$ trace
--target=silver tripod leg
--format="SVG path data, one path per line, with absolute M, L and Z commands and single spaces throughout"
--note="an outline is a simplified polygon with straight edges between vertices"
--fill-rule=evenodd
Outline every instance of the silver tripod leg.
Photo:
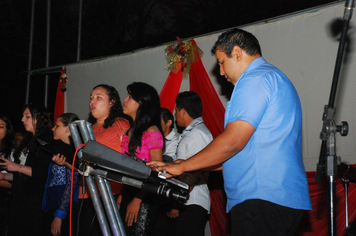
M 111 235 L 107 220 L 105 216 L 103 208 L 101 202 L 100 198 L 97 192 L 96 186 L 94 182 L 93 177 L 90 175 L 89 175 L 85 177 L 85 178 L 93 203 L 97 216 L 102 233 L 105 236 L 109 236 Z
M 112 191 L 109 181 L 106 180 L 105 182 L 108 192 L 109 192 L 109 197 L 114 210 L 114 214 L 117 222 L 122 236 L 126 236 L 126 231 L 125 233 L 124 225 L 123 223 L 115 200 L 113 194 L 110 194 Z
M 114 234 L 115 235 L 119 235 L 126 236 L 123 226 L 115 200 L 112 193 L 111 187 L 109 181 L 99 176 L 95 176 L 95 178 L 99 188 L 106 213 L 107 216 L 111 227 L 111 229 Z

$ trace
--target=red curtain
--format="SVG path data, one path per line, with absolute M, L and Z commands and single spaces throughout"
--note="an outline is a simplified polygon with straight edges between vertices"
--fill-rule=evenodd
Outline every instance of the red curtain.
M 202 63 L 201 59 L 197 60 L 199 61 L 192 63 L 189 73 L 190 83 L 190 90 L 195 92 L 199 95 L 202 100 L 203 108 L 203 118 L 204 122 L 209 129 L 212 134 L 214 138 L 218 135 L 223 131 L 225 109 L 218 95 L 215 90 L 205 69 Z M 195 40 L 191 40 L 193 44 L 197 45 L 196 44 Z
M 65 93 L 64 95 L 65 90 L 65 85 L 67 80 L 66 76 L 66 72 L 64 68 L 62 71 L 61 69 L 61 73 L 60 75 L 58 84 L 57 89 L 55 105 L 54 114 L 54 123 L 55 123 L 59 115 L 63 114 L 64 112 L 64 99 Z M 64 91 L 62 91 L 63 89 Z
M 177 95 L 179 92 L 181 86 L 183 75 L 183 73 L 180 68 L 176 69 L 171 71 L 160 93 L 160 97 L 161 107 L 165 108 L 169 109 L 173 114 L 173 112 L 175 105 L 175 99 Z

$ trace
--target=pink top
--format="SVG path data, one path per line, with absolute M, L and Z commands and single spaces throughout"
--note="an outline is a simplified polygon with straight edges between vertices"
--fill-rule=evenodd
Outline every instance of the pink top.
M 158 131 L 153 131 L 151 132 L 144 132 L 142 138 L 141 145 L 142 143 L 141 148 L 137 147 L 136 153 L 136 157 L 142 160 L 151 161 L 150 152 L 150 150 L 161 148 L 163 148 L 163 139 L 162 134 Z M 128 150 L 129 140 L 127 135 L 123 135 L 122 138 L 122 153 L 128 152 Z

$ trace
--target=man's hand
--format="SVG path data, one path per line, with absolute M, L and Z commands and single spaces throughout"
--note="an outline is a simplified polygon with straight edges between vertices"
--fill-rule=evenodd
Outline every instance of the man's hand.
M 161 171 L 165 170 L 165 171 L 173 176 L 177 176 L 182 174 L 183 172 L 182 167 L 181 165 L 183 161 L 179 163 L 171 163 L 155 161 L 152 161 L 145 164 L 157 171 Z

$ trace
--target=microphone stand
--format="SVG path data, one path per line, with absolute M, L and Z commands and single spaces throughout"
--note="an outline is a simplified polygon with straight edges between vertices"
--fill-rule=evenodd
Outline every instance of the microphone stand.
M 335 125 L 334 119 L 335 112 L 334 103 L 336 94 L 339 75 L 345 47 L 347 33 L 355 4 L 355 0 L 346 0 L 344 13 L 343 24 L 335 66 L 332 84 L 329 99 L 329 104 L 324 106 L 323 121 L 323 127 L 320 136 L 322 142 L 319 159 L 317 166 L 315 181 L 321 183 L 326 169 L 329 182 L 329 206 L 328 210 L 329 216 L 328 222 L 329 228 L 329 236 L 336 236 L 336 211 L 335 190 L 336 184 L 335 180 L 337 169 L 337 160 L 335 148 L 336 148 L 335 133 L 339 131 L 342 136 L 348 135 L 348 123 L 344 121 L 339 125 Z M 326 167 L 324 166 L 326 161 Z

